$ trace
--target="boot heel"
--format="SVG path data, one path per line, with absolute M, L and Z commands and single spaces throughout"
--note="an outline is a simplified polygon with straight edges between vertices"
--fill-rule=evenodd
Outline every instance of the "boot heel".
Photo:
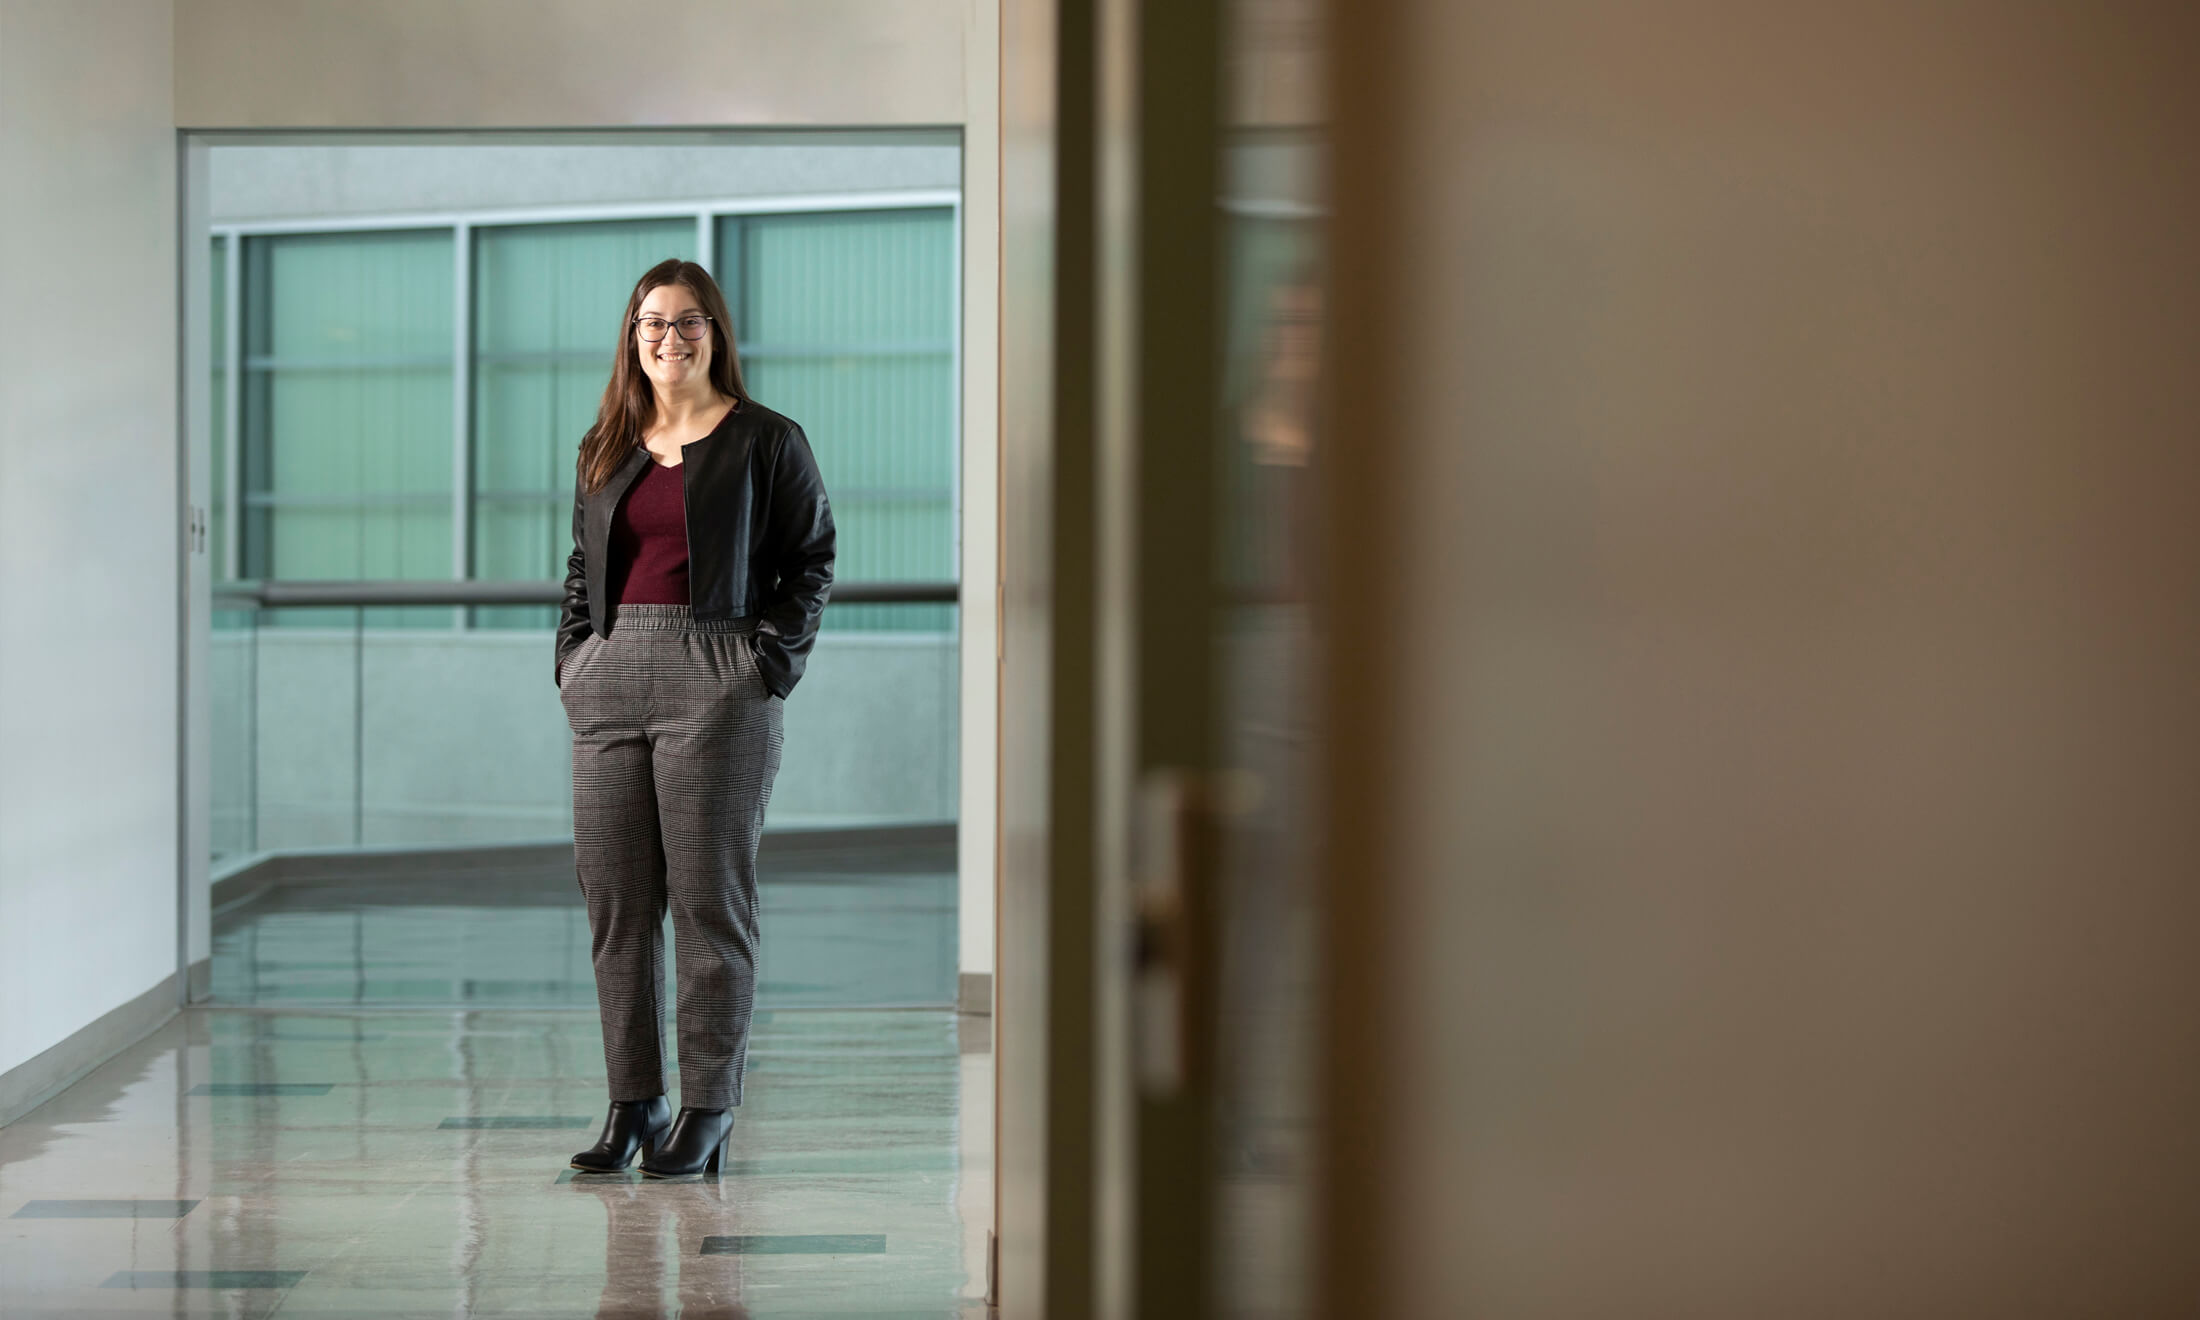
M 646 1155 L 660 1141 L 671 1120 L 659 1116 L 669 1111 L 664 1098 L 659 1096 L 643 1101 L 612 1101 L 602 1133 L 595 1146 L 572 1157 L 569 1165 L 577 1171 L 591 1173 L 614 1173 L 627 1169 L 637 1148 Z M 656 1121 L 653 1138 L 651 1123 Z
M 712 1152 L 706 1161 L 704 1173 L 712 1175 L 720 1175 L 722 1170 L 725 1155 L 730 1143 L 730 1129 L 728 1134 Z

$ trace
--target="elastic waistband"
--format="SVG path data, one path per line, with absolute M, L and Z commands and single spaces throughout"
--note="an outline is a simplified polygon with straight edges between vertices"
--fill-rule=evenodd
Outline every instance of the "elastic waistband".
M 664 631 L 707 633 L 735 633 L 756 631 L 761 619 L 757 616 L 699 620 L 692 618 L 691 606 L 671 604 L 620 604 L 614 608 L 611 617 L 611 630 Z

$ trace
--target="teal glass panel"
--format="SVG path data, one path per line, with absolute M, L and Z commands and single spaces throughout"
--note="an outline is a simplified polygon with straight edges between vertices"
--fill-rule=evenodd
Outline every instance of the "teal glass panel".
M 757 400 L 803 424 L 831 496 L 839 535 L 836 577 L 842 580 L 953 580 L 957 575 L 954 485 L 956 472 L 954 225 L 948 207 L 730 217 L 720 221 L 719 252 L 738 255 L 736 314 L 746 381 Z M 824 626 L 834 630 L 941 631 L 953 628 L 953 608 L 843 605 L 828 610 Z
M 574 475 L 580 441 L 596 418 L 615 354 L 629 342 L 621 319 L 634 284 L 650 267 L 670 257 L 694 260 L 697 233 L 692 219 L 495 226 L 474 230 L 472 577 L 484 580 L 561 579 L 571 547 L 570 522 Z M 484 607 L 473 611 L 478 626 L 537 629 L 554 627 L 555 610 L 548 607 Z
M 245 395 L 243 420 L 247 576 L 285 579 L 449 579 L 452 571 L 453 339 L 452 232 L 438 230 L 257 236 L 246 240 L 244 282 Z M 394 626 L 450 626 L 451 610 L 421 608 L 386 620 Z M 280 623 L 319 627 L 342 621 L 345 612 L 287 611 Z
M 259 611 L 248 608 L 228 608 L 217 598 L 210 611 L 211 634 L 206 662 L 206 682 L 210 721 L 208 745 L 210 781 L 210 859 L 216 866 L 257 849 L 255 816 L 258 733 L 256 718 L 259 707 L 257 673 Z

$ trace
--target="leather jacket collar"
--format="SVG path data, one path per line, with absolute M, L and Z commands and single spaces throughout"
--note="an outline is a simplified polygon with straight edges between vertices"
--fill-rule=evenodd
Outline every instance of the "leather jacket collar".
M 798 423 L 744 398 L 704 437 L 682 446 L 682 479 L 688 543 L 691 608 L 696 619 L 757 618 L 759 626 L 755 641 L 767 688 L 783 699 L 801 678 L 831 586 L 836 540 L 832 515 L 813 453 Z M 607 633 L 611 628 L 606 590 L 610 522 L 619 502 L 654 457 L 637 445 L 601 490 L 587 493 L 576 479 L 572 533 L 554 667 L 591 632 Z

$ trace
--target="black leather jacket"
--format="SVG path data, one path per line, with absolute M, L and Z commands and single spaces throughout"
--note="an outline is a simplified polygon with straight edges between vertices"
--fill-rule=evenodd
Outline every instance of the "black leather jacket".
M 768 690 L 784 699 L 801 677 L 828 597 L 835 555 L 835 528 L 820 474 L 800 425 L 751 401 L 741 401 L 707 436 L 682 446 L 691 607 L 695 619 L 760 618 L 754 639 Z M 614 510 L 652 456 L 638 446 L 601 490 L 588 494 L 577 479 L 571 530 L 575 547 L 568 560 L 561 619 L 557 631 L 554 674 L 562 674 L 563 661 L 591 632 L 607 633 L 610 602 L 606 601 L 609 533 Z

